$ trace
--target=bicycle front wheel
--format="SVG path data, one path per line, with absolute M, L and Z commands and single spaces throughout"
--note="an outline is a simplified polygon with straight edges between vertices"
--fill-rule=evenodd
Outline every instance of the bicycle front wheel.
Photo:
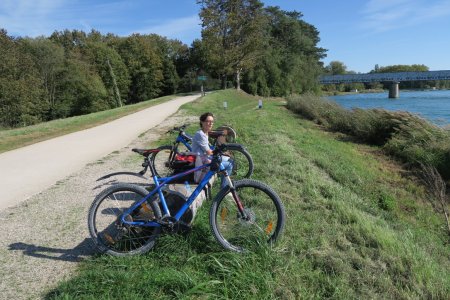
M 131 207 L 135 202 L 140 200 L 149 193 L 142 187 L 124 183 L 114 185 L 106 189 L 97 196 L 89 209 L 88 224 L 90 234 L 94 243 L 100 251 L 115 256 L 125 256 L 144 253 L 150 250 L 154 245 L 156 240 L 160 233 L 160 227 L 148 227 L 127 225 L 122 223 L 121 219 L 125 211 Z M 161 217 L 160 209 L 156 200 L 146 202 L 125 218 L 129 221 L 146 221 Z
M 239 210 L 231 191 L 228 187 L 221 190 L 214 200 L 210 212 L 210 223 L 212 232 L 218 242 L 226 249 L 238 252 L 253 251 L 257 250 L 261 246 L 274 243 L 283 231 L 285 220 L 285 216 L 284 207 L 280 199 L 274 191 L 268 186 L 260 182 L 248 179 L 238 181 L 234 182 L 236 194 L 243 206 L 243 215 Z
M 233 170 L 230 176 L 235 180 L 240 180 L 246 178 L 250 178 L 253 173 L 254 168 L 253 161 L 251 156 L 245 148 L 239 147 L 234 147 L 230 145 L 227 148 L 227 152 L 229 153 L 230 157 L 233 161 Z

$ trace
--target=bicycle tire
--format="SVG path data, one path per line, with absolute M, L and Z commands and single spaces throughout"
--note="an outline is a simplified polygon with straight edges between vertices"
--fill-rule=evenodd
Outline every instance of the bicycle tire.
M 215 238 L 225 249 L 238 252 L 256 251 L 262 244 L 266 244 L 272 245 L 281 234 L 284 228 L 285 220 L 285 212 L 284 207 L 280 199 L 273 189 L 261 182 L 250 179 L 245 179 L 234 182 L 236 192 L 241 200 L 248 219 L 244 220 L 239 213 L 237 206 L 231 194 L 231 189 L 228 187 L 223 188 L 214 199 L 210 211 L 210 224 L 211 230 Z
M 120 218 L 124 211 L 149 193 L 142 187 L 125 183 L 119 183 L 104 190 L 96 196 L 89 210 L 88 217 L 88 224 L 89 232 L 93 242 L 100 252 L 106 253 L 113 256 L 127 256 L 146 253 L 153 247 L 161 231 L 159 227 L 128 226 L 120 225 Z M 148 204 L 140 207 L 129 217 L 135 220 L 148 220 L 156 218 L 161 218 L 161 212 L 155 197 L 153 200 L 143 203 Z
M 230 155 L 233 160 L 233 170 L 230 176 L 235 180 L 240 180 L 245 178 L 249 178 L 252 176 L 254 169 L 254 165 L 253 160 L 250 154 L 246 149 L 241 146 L 237 146 L 229 145 L 227 147 L 227 151 Z
M 150 161 L 154 168 L 158 177 L 165 177 L 169 176 L 173 173 L 173 169 L 171 167 L 171 161 L 173 158 L 175 152 L 173 150 L 173 146 L 167 145 L 159 147 L 158 146 L 159 151 L 152 154 Z
M 223 125 L 219 127 L 215 130 L 226 130 L 227 134 L 226 133 L 225 139 L 226 143 L 235 143 L 237 136 L 236 132 L 232 127 L 225 125 Z

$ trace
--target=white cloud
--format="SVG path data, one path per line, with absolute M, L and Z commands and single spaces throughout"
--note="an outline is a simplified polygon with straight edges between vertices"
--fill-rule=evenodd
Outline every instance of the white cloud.
M 370 0 L 362 11 L 363 19 L 363 28 L 374 32 L 383 32 L 395 29 L 418 25 L 432 21 L 437 18 L 448 17 L 450 16 L 450 0 L 431 1 L 429 0 Z
M 408 2 L 410 3 L 413 1 L 409 0 L 370 0 L 366 5 L 364 9 L 364 12 L 369 14 L 372 13 L 376 13 L 383 10 L 389 9 L 396 6 L 401 5 L 402 5 Z
M 140 33 L 144 34 L 153 33 L 173 39 L 178 39 L 185 43 L 190 43 L 195 39 L 200 37 L 201 23 L 197 14 L 186 17 L 168 19 L 163 15 L 154 16 L 153 8 L 157 1 L 137 0 L 133 1 L 123 0 L 105 1 L 83 0 L 0 0 L 0 28 L 6 29 L 9 35 L 35 37 L 41 35 L 48 36 L 56 30 L 70 29 L 76 29 L 89 32 L 92 28 L 105 33 L 110 32 L 120 35 L 129 35 L 133 33 Z M 149 13 L 142 14 L 143 10 Z M 144 22 L 142 17 L 147 18 Z
M 86 31 L 90 31 L 95 26 L 100 25 L 111 24 L 121 19 L 120 16 L 132 5 L 127 1 L 118 0 L 114 2 L 102 3 L 95 3 L 94 1 L 68 0 L 0 0 L 0 28 L 5 28 L 10 35 L 34 37 L 40 35 L 50 35 L 54 30 L 73 29 L 80 29 Z
M 8 33 L 22 35 L 34 36 L 44 33 L 41 31 L 46 31 L 48 23 L 51 23 L 51 15 L 69 1 L 67 0 L 37 0 L 33 1 L 21 0 L 2 0 L 0 3 L 0 27 L 7 29 Z

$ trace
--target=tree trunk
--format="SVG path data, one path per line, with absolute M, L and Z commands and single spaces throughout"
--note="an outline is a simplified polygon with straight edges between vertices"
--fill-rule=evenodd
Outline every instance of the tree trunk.
M 227 77 L 224 73 L 221 77 L 222 83 L 222 89 L 224 89 L 224 91 L 227 87 Z
M 109 72 L 113 82 L 113 92 L 116 104 L 116 107 L 122 107 L 122 103 L 119 90 L 116 82 L 115 75 L 113 71 L 112 67 L 109 61 L 109 59 L 106 60 L 109 70 Z
M 241 69 L 237 69 L 235 74 L 236 80 L 236 89 L 238 90 L 242 89 L 240 87 L 240 77 Z
M 192 80 L 191 76 L 192 72 L 191 69 L 188 73 L 189 77 L 189 84 L 190 92 L 194 91 L 193 90 L 192 85 Z

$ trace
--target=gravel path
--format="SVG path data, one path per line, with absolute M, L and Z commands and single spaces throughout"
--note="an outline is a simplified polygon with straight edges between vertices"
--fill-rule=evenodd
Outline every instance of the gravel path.
M 181 105 L 196 100 L 200 95 L 191 95 L 176 98 L 115 120 L 95 127 L 65 135 L 49 140 L 0 154 L 0 181 L 2 185 L 0 192 L 0 210 L 15 205 L 48 188 L 63 178 L 79 170 L 85 165 L 99 158 L 103 157 L 115 149 L 119 149 L 127 145 L 139 134 L 159 124 L 178 110 Z
M 182 111 L 169 118 L 136 139 L 127 146 L 111 153 L 98 161 L 86 165 L 82 170 L 78 171 L 58 182 L 50 188 L 34 196 L 17 206 L 0 210 L 1 229 L 0 234 L 0 299 L 40 299 L 61 281 L 73 275 L 77 267 L 77 263 L 96 252 L 92 246 L 87 227 L 87 212 L 96 194 L 110 184 L 116 181 L 137 182 L 146 182 L 136 177 L 123 176 L 110 178 L 102 182 L 95 181 L 101 176 L 118 171 L 139 171 L 142 160 L 140 156 L 131 152 L 132 147 L 147 147 L 171 127 L 185 123 L 196 124 L 197 118 L 191 118 L 184 116 Z

